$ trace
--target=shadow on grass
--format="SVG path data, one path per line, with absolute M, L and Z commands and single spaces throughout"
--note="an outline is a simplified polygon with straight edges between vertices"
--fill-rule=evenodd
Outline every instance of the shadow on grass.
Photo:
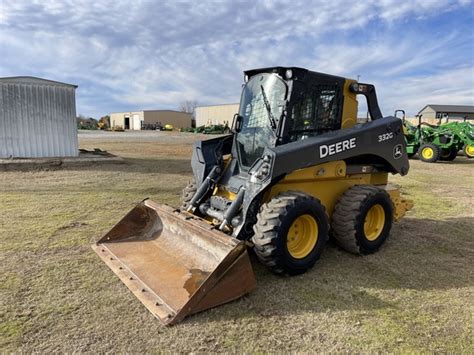
M 451 218 L 443 221 L 436 220 L 407 218 L 394 225 L 390 238 L 380 251 L 372 255 L 360 256 L 349 254 L 330 242 L 322 256 L 313 269 L 302 275 L 291 277 L 282 277 L 271 274 L 252 256 L 252 263 L 257 279 L 257 288 L 248 295 L 225 306 L 210 310 L 210 315 L 196 315 L 186 320 L 192 323 L 201 322 L 208 317 L 212 320 L 228 318 L 241 318 L 302 313 L 300 312 L 321 313 L 328 311 L 362 311 L 376 309 L 401 307 L 397 302 L 387 301 L 387 293 L 393 294 L 396 299 L 408 293 L 423 291 L 439 291 L 472 286 L 473 280 L 472 260 L 474 255 L 472 239 L 470 231 L 474 230 L 474 218 Z M 385 298 L 379 297 L 379 293 L 385 293 Z
M 134 158 L 124 158 L 124 164 L 117 164 L 109 167 L 106 165 L 98 167 L 94 167 L 94 169 L 100 169 L 104 171 L 109 171 L 113 169 L 120 172 L 125 166 L 125 171 L 133 170 L 139 173 L 173 174 L 192 174 L 190 159 L 179 159 L 171 157 L 167 158 L 158 157 L 154 159 Z
M 474 163 L 474 159 L 467 158 L 466 156 L 457 154 L 459 155 L 452 161 L 447 161 L 439 160 L 435 163 L 425 163 L 420 160 L 417 154 L 414 157 L 410 158 L 410 162 L 413 161 L 419 161 L 426 165 L 433 164 L 453 165 L 463 165 L 470 164 Z
M 136 158 L 125 158 L 121 161 L 99 161 L 75 163 L 71 164 L 36 166 L 25 169 L 17 169 L 17 171 L 53 171 L 62 170 L 73 171 L 110 172 L 134 172 L 138 174 L 192 174 L 190 159 L 167 158 L 158 157 L 154 159 Z

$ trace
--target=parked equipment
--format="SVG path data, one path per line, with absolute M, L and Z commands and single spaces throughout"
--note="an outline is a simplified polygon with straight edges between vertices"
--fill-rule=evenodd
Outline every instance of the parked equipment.
M 161 122 L 147 123 L 146 123 L 143 121 L 141 121 L 141 130 L 155 130 L 160 131 L 164 130 L 164 128 Z
M 439 160 L 450 161 L 455 159 L 460 149 L 465 155 L 470 158 L 474 156 L 474 130 L 472 125 L 468 122 L 460 122 L 454 121 L 437 126 L 422 122 L 422 115 L 417 115 L 418 121 L 418 125 L 413 125 L 405 119 L 405 110 L 395 110 L 395 118 L 400 111 L 402 115 L 403 128 L 407 146 L 407 153 L 410 159 L 418 152 L 420 160 L 424 162 L 433 163 Z
M 440 145 L 441 140 L 436 131 L 432 130 L 428 130 L 421 126 L 425 123 L 421 122 L 422 115 L 417 115 L 418 123 L 416 126 L 407 121 L 405 117 L 405 110 L 395 110 L 395 118 L 398 112 L 402 112 L 403 131 L 405 136 L 407 153 L 408 157 L 412 158 L 417 152 L 421 161 L 433 163 L 440 159 L 441 149 L 446 149 L 450 144 L 446 138 L 441 138 L 446 141 L 442 148 Z
M 213 134 L 229 134 L 231 130 L 227 122 L 224 124 L 208 125 L 204 125 L 197 127 L 194 129 L 194 133 Z
M 450 129 L 445 129 L 441 126 L 432 125 L 421 121 L 420 125 L 422 133 L 421 135 L 422 139 L 422 143 L 419 150 L 419 156 L 422 161 L 431 163 L 438 160 L 451 161 L 456 158 L 459 147 L 459 143 L 456 137 Z
M 456 150 L 456 154 L 461 149 L 466 157 L 470 158 L 474 158 L 474 125 L 469 122 L 465 121 L 462 122 L 458 121 L 453 121 L 440 125 L 441 131 L 449 131 L 453 135 L 453 139 L 454 145 L 453 150 Z
M 107 234 L 92 247 L 97 253 L 154 315 L 166 324 L 174 324 L 188 315 L 235 299 L 250 291 L 256 284 L 246 248 L 252 246 L 258 259 L 274 273 L 294 275 L 302 273 L 311 268 L 322 254 L 330 232 L 340 246 L 350 252 L 364 254 L 376 252 L 388 238 L 393 221 L 401 219 L 412 204 L 403 198 L 398 188 L 388 184 L 388 173 L 406 175 L 409 167 L 401 121 L 394 117 L 383 117 L 379 109 L 374 86 L 339 77 L 297 68 L 274 67 L 246 71 L 239 113 L 235 115 L 231 134 L 195 143 L 192 157 L 193 181 L 183 191 L 183 207 L 175 208 L 145 200 L 133 209 Z M 357 94 L 366 96 L 371 121 L 357 125 Z
M 226 134 L 230 133 L 230 128 L 227 123 L 224 124 L 219 124 L 207 126 L 204 129 L 202 133 L 207 134 Z
M 421 134 L 421 130 L 420 125 L 415 126 L 406 120 L 406 115 L 404 110 L 399 109 L 394 111 L 394 117 L 398 117 L 398 113 L 402 114 L 401 118 L 403 127 L 403 132 L 405 137 L 406 143 L 406 149 L 408 158 L 411 158 L 417 153 L 420 146 Z M 421 123 L 421 116 L 419 121 Z

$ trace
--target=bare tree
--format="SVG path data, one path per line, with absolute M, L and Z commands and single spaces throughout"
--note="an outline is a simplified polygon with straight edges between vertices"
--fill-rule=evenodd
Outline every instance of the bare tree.
M 189 113 L 194 114 L 195 109 L 198 105 L 198 102 L 195 100 L 188 100 L 181 102 L 179 106 L 179 109 L 181 112 L 185 112 Z

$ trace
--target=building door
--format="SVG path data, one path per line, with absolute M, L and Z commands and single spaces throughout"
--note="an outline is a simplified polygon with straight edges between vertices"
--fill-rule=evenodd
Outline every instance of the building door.
M 134 114 L 132 117 L 132 129 L 135 130 L 140 130 L 141 128 L 140 116 L 138 114 Z
M 127 115 L 125 118 L 124 116 L 124 127 L 122 128 L 126 129 L 130 129 L 130 119 Z

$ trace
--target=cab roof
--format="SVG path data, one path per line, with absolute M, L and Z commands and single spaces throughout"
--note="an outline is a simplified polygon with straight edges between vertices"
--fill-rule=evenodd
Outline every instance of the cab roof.
M 287 70 L 292 70 L 293 74 L 292 78 L 299 80 L 309 79 L 309 77 L 318 78 L 322 78 L 328 80 L 335 80 L 337 81 L 342 80 L 346 80 L 346 78 L 338 76 L 328 74 L 309 70 L 304 68 L 298 67 L 287 67 L 278 66 L 274 67 L 270 67 L 255 69 L 248 70 L 244 71 L 244 75 L 248 75 L 249 78 L 257 74 L 264 73 L 275 73 L 279 74 L 283 78 L 285 78 L 285 74 Z

